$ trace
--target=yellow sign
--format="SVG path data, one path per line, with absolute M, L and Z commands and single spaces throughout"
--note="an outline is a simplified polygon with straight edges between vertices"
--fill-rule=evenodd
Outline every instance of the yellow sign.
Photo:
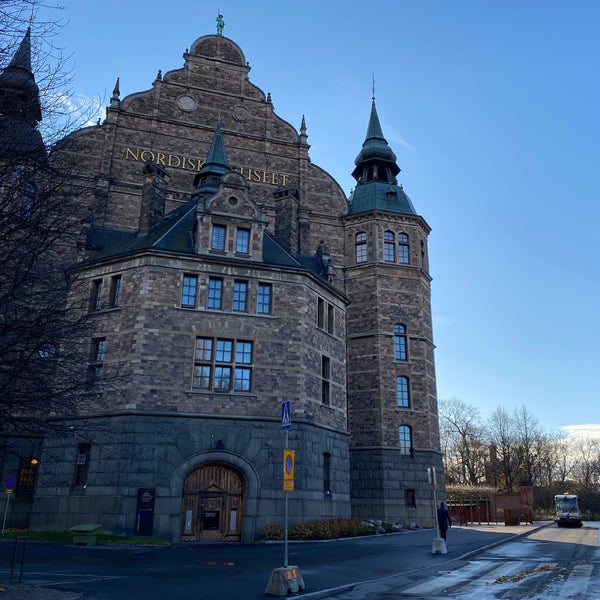
M 283 479 L 284 485 L 283 487 L 284 491 L 292 491 L 294 488 L 294 478 L 295 456 L 295 451 L 290 449 L 283 449 Z

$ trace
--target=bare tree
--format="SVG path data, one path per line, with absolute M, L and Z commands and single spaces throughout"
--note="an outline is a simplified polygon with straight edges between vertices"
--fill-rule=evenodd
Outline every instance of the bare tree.
M 573 455 L 573 471 L 575 479 L 587 490 L 595 489 L 598 485 L 600 477 L 600 438 L 584 437 L 576 438 L 571 441 L 571 448 Z
M 445 471 L 448 483 L 454 485 L 480 485 L 485 483 L 486 473 L 486 463 L 488 456 L 488 449 L 484 439 L 484 432 L 478 408 L 469 405 L 457 399 L 440 401 L 440 427 L 444 448 Z
M 74 267 L 83 214 L 81 199 L 85 192 L 77 182 L 75 162 L 59 164 L 48 160 L 48 138 L 43 137 L 39 127 L 43 113 L 55 127 L 49 138 L 63 138 L 72 123 L 67 124 L 55 101 L 57 86 L 64 85 L 66 76 L 56 65 L 46 64 L 44 86 L 37 85 L 32 66 L 32 29 L 29 24 L 30 12 L 40 4 L 35 0 L 0 2 L 0 43 L 3 49 L 0 77 L 0 428 L 11 433 L 40 431 L 48 426 L 48 416 L 77 414 L 84 392 L 89 389 L 85 366 L 89 353 L 85 345 L 87 321 L 86 306 L 67 304 L 68 293 L 77 283 Z M 45 23 L 46 32 L 56 23 Z M 11 43 L 20 35 L 19 45 Z

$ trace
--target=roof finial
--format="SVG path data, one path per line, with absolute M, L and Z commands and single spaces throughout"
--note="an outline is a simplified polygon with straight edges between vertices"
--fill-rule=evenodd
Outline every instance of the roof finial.
M 222 35 L 223 29 L 225 25 L 225 23 L 223 17 L 220 12 L 221 11 L 218 11 L 218 15 L 216 19 L 217 25 L 217 35 Z
M 375 99 L 375 81 L 374 74 L 373 72 L 372 79 L 372 100 L 374 103 Z

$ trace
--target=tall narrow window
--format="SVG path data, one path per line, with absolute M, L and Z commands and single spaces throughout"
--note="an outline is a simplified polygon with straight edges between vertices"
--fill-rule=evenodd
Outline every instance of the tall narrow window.
M 361 232 L 355 235 L 355 255 L 356 263 L 367 262 L 367 236 L 365 232 Z
M 243 228 L 238 228 L 236 232 L 236 252 L 239 253 L 248 254 L 249 250 L 250 230 Z
M 400 407 L 405 408 L 409 407 L 410 403 L 409 392 L 409 381 L 407 377 L 401 376 L 396 377 L 396 388 L 397 406 Z
M 407 344 L 406 327 L 401 324 L 395 324 L 394 327 L 394 356 L 396 360 L 407 361 Z
M 105 358 L 106 348 L 106 338 L 102 337 L 103 338 L 96 338 L 92 340 L 92 346 L 88 374 L 89 380 L 93 382 L 102 376 L 103 362 Z
M 404 264 L 409 264 L 409 236 L 401 232 L 398 236 L 398 262 Z
M 90 311 L 97 311 L 101 309 L 102 287 L 103 289 L 102 279 L 97 279 L 92 282 L 91 294 L 90 297 Z
M 334 332 L 334 309 L 333 305 L 329 304 L 327 306 L 327 329 L 328 333 L 333 334 Z
M 209 278 L 208 295 L 208 300 L 207 304 L 208 308 L 221 309 L 222 303 L 222 292 L 223 280 L 218 278 Z
M 21 216 L 25 219 L 30 218 L 33 212 L 36 200 L 37 194 L 37 189 L 35 185 L 30 182 L 26 182 L 23 186 L 22 190 L 21 203 Z
M 198 279 L 197 275 L 185 274 L 183 277 L 182 287 L 181 306 L 185 308 L 196 308 L 197 293 Z
M 323 490 L 326 495 L 331 495 L 331 455 L 328 451 L 323 454 Z
M 384 242 L 384 260 L 388 262 L 395 262 L 395 236 L 393 232 L 389 231 L 385 231 L 383 236 Z
M 34 493 L 37 473 L 38 459 L 31 457 L 20 459 L 19 469 L 16 488 L 16 495 L 21 496 L 32 496 Z
M 321 376 L 322 380 L 322 396 L 321 400 L 323 404 L 328 405 L 330 404 L 330 387 L 331 369 L 330 358 L 323 355 L 322 360 Z
M 323 298 L 318 298 L 317 315 L 317 327 L 324 330 L 325 324 L 325 302 Z
M 224 251 L 225 249 L 226 227 L 221 225 L 213 225 L 212 231 L 211 244 L 211 249 L 215 250 Z
M 272 311 L 272 288 L 271 284 L 259 283 L 258 287 L 257 304 L 257 312 L 263 314 L 270 314 Z
M 412 455 L 412 439 L 411 430 L 409 426 L 403 425 L 399 427 L 399 435 L 400 455 Z
M 73 484 L 76 487 L 84 487 L 87 485 L 88 479 L 89 462 L 91 446 L 89 443 L 83 443 L 78 445 L 77 450 L 77 454 L 74 473 Z
M 245 281 L 235 281 L 233 291 L 233 302 L 232 307 L 234 311 L 247 311 L 247 297 L 248 283 Z
M 122 275 L 117 275 L 112 277 L 111 276 L 110 294 L 109 301 L 112 308 L 119 306 L 120 302 L 121 291 Z

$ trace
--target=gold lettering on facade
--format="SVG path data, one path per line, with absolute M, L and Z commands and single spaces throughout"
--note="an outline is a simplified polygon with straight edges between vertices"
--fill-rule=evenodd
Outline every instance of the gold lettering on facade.
M 202 167 L 205 161 L 198 158 L 142 149 L 125 147 L 125 159 L 141 162 L 154 162 L 159 165 L 176 169 L 181 169 L 191 171 L 199 171 Z M 260 169 L 255 169 L 248 167 L 236 167 L 235 169 L 248 181 L 263 183 L 275 186 L 281 185 L 286 186 L 289 179 L 289 175 L 267 171 Z

